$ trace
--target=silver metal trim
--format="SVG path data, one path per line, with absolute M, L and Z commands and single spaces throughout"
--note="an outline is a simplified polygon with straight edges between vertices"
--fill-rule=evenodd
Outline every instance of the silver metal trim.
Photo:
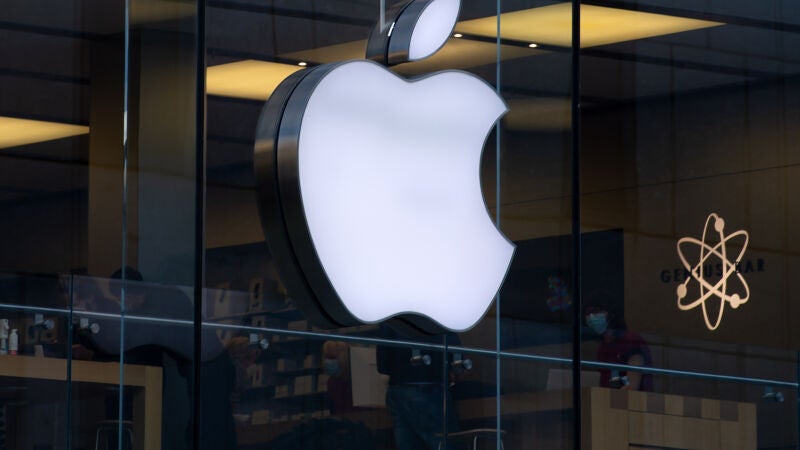
M 312 321 L 327 328 L 335 328 L 341 325 L 328 315 L 320 305 L 316 305 L 315 296 L 305 277 L 303 269 L 295 257 L 285 220 L 278 179 L 278 153 L 279 131 L 286 106 L 292 94 L 302 80 L 316 69 L 308 69 L 296 72 L 283 81 L 276 89 L 262 109 L 258 120 L 254 153 L 254 169 L 257 182 L 258 208 L 260 217 L 273 258 L 279 262 L 275 266 L 284 285 L 290 293 L 296 306 Z
M 378 22 L 372 30 L 368 39 L 367 47 L 365 55 L 366 59 L 374 61 L 385 66 L 389 66 L 387 55 L 389 41 L 394 32 L 398 18 L 410 3 L 397 5 L 386 11 L 384 24 Z
M 392 18 L 390 26 L 385 28 L 379 23 L 373 29 L 369 37 L 366 54 L 366 59 L 374 61 L 386 66 L 391 66 L 409 62 L 409 51 L 411 39 L 416 25 L 424 11 L 434 0 L 413 0 L 408 3 L 395 8 L 387 12 L 386 16 Z M 437 51 L 446 43 L 442 42 Z
M 310 71 L 297 84 L 289 97 L 282 115 L 278 131 L 276 168 L 277 172 L 277 188 L 286 231 L 297 262 L 313 294 L 313 302 L 309 302 L 305 299 L 296 299 L 301 302 L 314 304 L 314 308 L 323 309 L 338 326 L 356 325 L 362 323 L 349 313 L 330 282 L 316 252 L 306 219 L 300 188 L 299 171 L 299 135 L 304 114 L 310 98 L 319 83 L 327 74 L 346 63 L 335 63 L 317 67 Z
M 390 66 L 409 62 L 409 52 L 410 44 L 414 29 L 420 17 L 429 4 L 435 0 L 414 0 L 401 12 L 396 21 L 396 25 L 391 37 L 389 39 L 386 51 L 387 57 L 387 65 Z

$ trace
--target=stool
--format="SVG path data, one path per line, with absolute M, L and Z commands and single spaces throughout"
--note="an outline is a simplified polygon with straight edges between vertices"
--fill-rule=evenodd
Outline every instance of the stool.
M 472 442 L 472 450 L 477 450 L 477 443 L 479 439 L 495 440 L 497 435 L 500 435 L 500 450 L 504 450 L 504 447 L 502 437 L 506 432 L 505 430 L 500 430 L 492 428 L 478 428 L 452 433 L 448 433 L 447 436 L 448 440 L 464 441 L 471 438 Z M 443 441 L 439 441 L 438 450 L 442 450 Z
M 113 447 L 109 447 L 107 439 L 118 436 L 116 434 L 119 430 L 119 426 L 120 422 L 116 420 L 107 420 L 105 421 L 98 422 L 96 430 L 96 435 L 95 450 L 111 450 L 112 448 L 116 448 L 116 441 Z M 122 421 L 122 433 L 128 437 L 122 440 L 123 444 L 122 450 L 133 450 L 133 423 L 130 421 Z M 101 441 L 103 445 L 101 448 Z

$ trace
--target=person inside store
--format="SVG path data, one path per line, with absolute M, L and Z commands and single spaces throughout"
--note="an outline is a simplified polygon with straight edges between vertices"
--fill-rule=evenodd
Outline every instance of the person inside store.
M 71 350 L 72 358 L 80 360 L 104 360 L 109 358 L 104 358 L 105 353 L 97 351 L 94 335 L 100 333 L 101 327 L 97 319 L 90 317 L 84 317 L 83 312 L 114 314 L 119 312 L 119 306 L 108 300 L 101 287 L 94 278 L 84 276 L 72 277 L 72 305 L 74 312 L 73 337 Z M 63 284 L 60 289 L 65 297 L 69 296 L 71 290 Z M 86 321 L 79 321 L 82 317 Z M 61 283 L 66 284 L 66 279 Z
M 438 450 L 443 435 L 458 431 L 458 424 L 450 387 L 454 382 L 444 365 L 443 352 L 392 346 L 378 346 L 376 350 L 377 367 L 379 372 L 389 376 L 386 398 L 386 404 L 392 417 L 395 442 L 398 450 Z M 404 336 L 387 326 L 381 326 L 382 337 L 389 339 L 404 339 L 422 343 L 443 344 L 443 335 L 416 336 L 412 339 Z M 457 334 L 449 333 L 445 336 L 450 345 L 460 345 Z
M 174 286 L 147 284 L 139 271 L 131 267 L 125 267 L 125 310 L 126 316 L 123 341 L 119 319 L 92 318 L 100 331 L 93 333 L 79 332 L 72 349 L 73 358 L 106 361 L 118 361 L 121 343 L 125 348 L 124 363 L 163 367 L 163 446 L 177 450 L 189 447 L 191 441 L 191 393 L 194 351 L 194 337 L 191 327 L 165 322 L 165 319 L 191 321 L 193 317 L 193 302 L 181 289 Z M 204 329 L 202 341 L 201 383 L 215 388 L 201 390 L 201 448 L 216 449 L 236 449 L 235 427 L 231 402 L 236 381 L 236 373 L 233 361 L 213 331 Z M 103 289 L 97 279 L 84 276 L 74 290 L 76 315 L 80 316 L 80 310 L 118 314 L 121 310 L 122 284 L 123 273 L 121 268 L 110 276 L 107 290 Z M 106 399 L 106 418 L 115 419 L 119 414 L 119 395 L 111 394 Z M 123 420 L 131 420 L 133 399 L 130 391 L 126 390 L 123 397 Z
M 597 352 L 597 361 L 601 362 L 634 366 L 652 367 L 652 360 L 649 346 L 642 336 L 627 329 L 625 322 L 607 309 L 606 307 L 592 305 L 586 307 L 584 316 L 586 324 L 591 331 L 600 341 Z M 616 388 L 626 390 L 653 391 L 653 376 L 636 371 L 632 371 L 608 369 L 600 369 L 600 383 L 602 387 Z
M 322 349 L 323 365 L 324 373 L 328 376 L 327 383 L 327 394 L 330 405 L 331 414 L 339 414 L 348 413 L 354 411 L 351 379 L 350 372 L 349 344 L 339 341 L 326 341 L 323 345 Z
M 145 283 L 141 273 L 132 267 L 125 267 L 125 314 L 130 317 L 125 321 L 124 336 L 120 334 L 122 329 L 118 318 L 86 316 L 97 327 L 93 333 L 80 328 L 73 345 L 73 357 L 77 359 L 117 360 L 121 343 L 125 348 L 125 363 L 161 366 L 162 352 L 167 351 L 183 359 L 191 359 L 193 352 L 193 336 L 189 328 L 181 329 L 169 324 L 149 322 L 140 318 L 191 320 L 193 315 L 191 299 L 179 289 L 171 286 L 151 286 Z M 119 315 L 122 309 L 122 269 L 117 269 L 107 280 L 83 276 L 75 282 L 73 307 L 76 316 L 81 317 L 81 311 Z

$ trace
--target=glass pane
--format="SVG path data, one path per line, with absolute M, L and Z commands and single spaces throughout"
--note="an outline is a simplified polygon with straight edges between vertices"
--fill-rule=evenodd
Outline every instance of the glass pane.
M 204 329 L 206 336 L 221 336 L 227 355 L 203 372 L 203 383 L 213 383 L 216 389 L 203 395 L 204 405 L 222 404 L 223 399 L 231 399 L 232 416 L 219 409 L 209 409 L 202 418 L 214 420 L 227 416 L 236 432 L 229 436 L 223 427 L 221 434 L 228 440 L 223 443 L 219 432 L 203 441 L 201 448 L 259 448 L 265 446 L 278 449 L 306 448 L 310 449 L 333 448 L 378 449 L 437 447 L 446 432 L 445 425 L 457 430 L 452 399 L 443 382 L 443 349 L 404 345 L 395 341 L 373 346 L 368 337 L 357 342 L 354 335 L 347 340 L 325 340 L 324 336 L 265 327 L 247 327 L 207 323 Z M 442 422 L 445 395 L 450 409 L 449 422 Z
M 200 68 L 197 59 L 198 40 L 197 1 L 177 2 L 166 0 L 135 0 L 130 2 L 129 21 L 127 140 L 126 207 L 127 226 L 126 269 L 119 284 L 124 302 L 124 315 L 121 341 L 126 369 L 141 367 L 150 372 L 153 384 L 162 389 L 156 392 L 142 424 L 133 423 L 144 427 L 144 448 L 195 449 L 195 421 L 198 417 L 195 403 L 195 365 L 202 370 L 219 358 L 223 350 L 220 343 L 209 341 L 200 361 L 195 361 L 194 312 L 200 289 L 196 289 L 195 273 L 202 255 L 196 237 L 201 231 L 196 205 L 201 194 L 197 189 L 197 167 L 203 156 L 198 134 L 198 109 L 202 104 L 196 93 Z M 134 409 L 140 402 L 127 390 L 121 397 L 123 415 Z M 226 422 L 205 422 L 196 425 L 218 430 L 222 437 Z
M 500 31 L 504 43 L 500 47 L 500 90 L 509 108 L 500 128 L 500 157 L 484 162 L 490 171 L 486 177 L 500 190 L 486 200 L 498 216 L 502 230 L 516 245 L 515 255 L 499 297 L 499 348 L 508 355 L 502 358 L 499 373 L 498 423 L 490 427 L 502 429 L 502 448 L 572 448 L 574 441 L 573 385 L 573 323 L 579 300 L 576 296 L 575 281 L 574 237 L 572 233 L 572 120 L 571 4 L 567 2 L 524 1 L 520 2 L 501 2 Z M 479 335 L 470 340 L 485 349 L 491 341 Z M 469 24 L 468 32 L 482 33 Z
M 569 39 L 545 40 L 527 23 L 541 20 L 542 15 L 554 13 L 566 23 L 565 33 L 569 34 L 570 5 L 543 1 L 499 2 L 502 45 L 496 46 L 497 6 L 491 2 L 466 2 L 461 21 L 456 28 L 463 36 L 457 40 L 465 46 L 475 46 L 474 55 L 474 66 L 464 63 L 472 71 L 497 85 L 508 109 L 495 133 L 489 135 L 482 162 L 482 183 L 485 201 L 491 215 L 507 238 L 516 244 L 514 257 L 500 293 L 500 347 L 507 351 L 539 353 L 569 357 L 571 353 L 572 306 L 571 201 L 570 77 L 571 71 Z M 496 339 L 489 338 L 497 329 L 496 307 L 483 322 L 462 337 L 464 341 L 483 348 L 494 348 Z M 481 52 L 495 52 L 495 61 L 476 62 Z
M 582 80 L 581 214 L 584 237 L 605 235 L 617 248 L 584 246 L 585 340 L 583 344 L 584 369 L 600 372 L 600 385 L 612 389 L 611 402 L 625 398 L 614 389 L 648 391 L 647 396 L 628 396 L 628 410 L 637 402 L 646 402 L 651 424 L 663 427 L 661 444 L 637 441 L 637 445 L 677 447 L 700 445 L 689 424 L 697 418 L 714 420 L 708 426 L 726 430 L 745 416 L 747 434 L 734 444 L 725 440 L 734 432 L 704 437 L 708 448 L 789 448 L 797 446 L 797 410 L 780 401 L 797 395 L 796 289 L 792 287 L 796 266 L 798 213 L 796 175 L 800 152 L 796 143 L 800 64 L 792 47 L 800 17 L 796 4 L 784 1 L 707 3 L 673 2 L 668 5 L 642 0 L 604 9 L 598 5 L 581 5 L 585 25 L 605 17 L 617 21 L 616 36 L 593 29 L 586 32 L 581 58 Z M 662 417 L 682 401 L 681 425 Z M 620 280 L 619 289 L 603 289 L 595 280 L 612 278 Z M 632 20 L 662 24 L 644 34 Z M 687 405 L 702 405 L 699 414 Z M 692 440 L 675 444 L 680 437 Z
M 573 448 L 574 420 L 572 377 L 571 365 L 561 364 L 556 365 L 541 361 L 520 359 L 503 359 L 502 364 L 502 392 L 500 410 L 502 415 L 501 427 L 506 433 L 503 437 L 503 448 L 514 448 L 539 447 L 546 448 Z
M 428 440 L 427 444 L 403 438 L 402 406 L 391 407 L 392 392 L 407 391 L 409 397 L 419 396 L 419 382 L 453 400 L 455 406 L 428 421 L 446 425 L 454 447 L 478 437 L 481 444 L 497 445 L 497 430 L 508 417 L 512 442 L 538 444 L 569 433 L 573 422 L 571 413 L 555 414 L 540 427 L 553 432 L 527 436 L 524 429 L 541 417 L 536 414 L 519 417 L 496 412 L 519 392 L 546 391 L 547 368 L 534 380 L 522 382 L 525 372 L 517 368 L 499 372 L 494 357 L 498 347 L 510 352 L 556 357 L 558 361 L 532 358 L 526 368 L 562 364 L 568 374 L 571 365 L 572 305 L 571 183 L 569 7 L 556 13 L 566 14 L 567 26 L 555 40 L 540 42 L 527 34 L 525 22 L 553 2 L 493 2 L 463 0 L 454 30 L 437 53 L 418 61 L 393 65 L 387 69 L 405 79 L 421 83 L 445 71 L 458 70 L 486 83 L 481 88 L 504 100 L 509 110 L 498 126 L 486 125 L 478 174 L 483 203 L 480 211 L 519 247 L 501 298 L 506 298 L 500 312 L 489 294 L 478 309 L 461 297 L 436 318 L 440 321 L 459 315 L 471 315 L 467 332 L 449 334 L 409 332 L 409 323 L 392 320 L 380 324 L 324 327 L 307 309 L 298 308 L 305 285 L 287 274 L 284 242 L 303 259 L 297 223 L 276 213 L 292 214 L 285 204 L 266 206 L 261 167 L 253 151 L 273 139 L 256 141 L 266 125 L 259 121 L 266 101 L 277 102 L 288 85 L 327 64 L 365 58 L 371 31 L 382 22 L 391 28 L 395 9 L 407 5 L 406 1 L 339 1 L 268 8 L 228 2 L 209 4 L 207 88 L 208 128 L 206 272 L 204 306 L 207 329 L 214 329 L 232 357 L 257 368 L 237 368 L 237 392 L 259 382 L 263 392 L 250 407 L 243 401 L 234 404 L 239 447 L 275 442 L 275 435 L 303 416 L 318 424 L 320 411 L 348 411 L 356 393 L 320 406 L 312 401 L 283 408 L 277 400 L 316 373 L 334 362 L 348 344 L 350 353 L 360 346 L 397 346 L 407 353 L 397 357 L 403 374 L 390 378 L 390 395 L 378 398 L 390 411 L 372 412 L 364 419 L 368 429 L 382 437 L 375 443 L 380 448 L 438 448 Z M 431 291 L 454 280 L 465 287 L 476 280 L 464 276 L 448 279 L 443 266 L 417 276 L 401 278 L 394 290 Z M 409 166 L 409 177 L 419 189 L 412 203 L 426 205 L 435 194 L 418 170 L 442 180 L 457 172 L 452 163 L 435 170 L 434 161 Z M 385 99 L 386 116 L 398 122 L 390 138 L 378 139 L 371 148 L 376 152 L 398 140 L 404 142 L 405 119 L 392 111 L 412 111 L 402 107 L 403 96 Z M 392 198 L 366 200 L 354 214 L 364 220 L 355 227 L 371 237 L 378 213 Z M 488 259 L 482 256 L 479 236 L 458 246 L 462 261 L 481 268 Z M 448 123 L 466 123 L 483 108 L 466 107 L 430 122 L 443 129 Z M 350 121 L 335 129 L 355 129 L 336 151 L 342 152 L 370 130 L 357 130 L 360 121 Z M 356 241 L 339 249 L 366 280 L 368 269 L 355 255 Z M 444 345 L 451 349 L 447 360 L 421 352 L 407 345 Z M 406 231 L 385 233 L 372 247 L 386 249 Z M 499 15 L 517 24 L 503 30 L 503 44 L 498 46 L 496 28 Z M 420 220 L 419 235 L 427 234 L 438 212 L 431 210 Z M 353 194 L 361 200 L 372 190 L 380 191 L 379 176 Z M 404 248 L 388 251 L 382 268 L 403 260 Z M 506 377 L 520 381 L 500 402 L 497 396 Z M 560 386 L 558 395 L 571 410 L 570 386 Z M 304 272 L 308 280 L 334 276 L 321 270 Z M 371 302 L 387 302 L 393 292 L 375 295 Z M 426 264 L 421 254 L 408 260 L 417 267 Z M 341 100 L 343 112 L 356 108 L 349 99 Z M 282 229 L 265 232 L 262 221 Z M 430 301 L 447 305 L 447 294 Z M 396 431 L 386 434 L 387 416 Z M 250 363 L 248 359 L 269 358 L 267 363 Z M 373 85 L 366 81 L 356 89 L 369 90 Z M 313 440 L 307 448 L 322 448 L 323 444 Z M 347 168 L 335 161 L 331 164 L 341 171 Z M 279 196 L 289 195 L 281 183 Z M 468 98 L 466 90 L 453 96 Z M 476 193 L 475 185 L 462 191 Z M 436 287 L 425 283 L 436 278 Z
M 122 148 L 124 75 L 123 62 L 124 4 L 118 0 L 90 6 L 76 1 L 8 2 L 0 10 L 0 173 L 0 354 L 2 371 L 0 405 L 0 447 L 17 449 L 94 448 L 96 433 L 118 414 L 106 401 L 118 397 L 119 365 L 112 354 L 103 362 L 90 360 L 95 353 L 81 345 L 80 338 L 89 327 L 81 329 L 70 310 L 87 300 L 84 286 L 104 283 L 122 260 Z

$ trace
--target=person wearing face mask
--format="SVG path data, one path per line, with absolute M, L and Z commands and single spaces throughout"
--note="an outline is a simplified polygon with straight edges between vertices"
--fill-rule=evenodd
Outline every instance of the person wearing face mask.
M 587 327 L 601 340 L 597 353 L 597 360 L 601 362 L 649 367 L 652 363 L 650 351 L 646 342 L 639 334 L 629 331 L 623 321 L 617 320 L 614 315 L 604 308 L 600 307 L 588 306 L 585 311 L 585 319 Z M 653 379 L 651 374 L 643 374 L 639 372 L 619 370 L 600 369 L 600 385 L 604 387 L 611 387 L 629 390 L 653 391 Z
M 331 414 L 339 414 L 352 412 L 354 409 L 352 398 L 352 385 L 350 376 L 349 353 L 349 347 L 347 343 L 338 341 L 326 341 L 323 345 L 322 353 L 323 359 L 323 369 L 325 374 L 328 375 L 327 386 L 327 393 L 330 403 Z

